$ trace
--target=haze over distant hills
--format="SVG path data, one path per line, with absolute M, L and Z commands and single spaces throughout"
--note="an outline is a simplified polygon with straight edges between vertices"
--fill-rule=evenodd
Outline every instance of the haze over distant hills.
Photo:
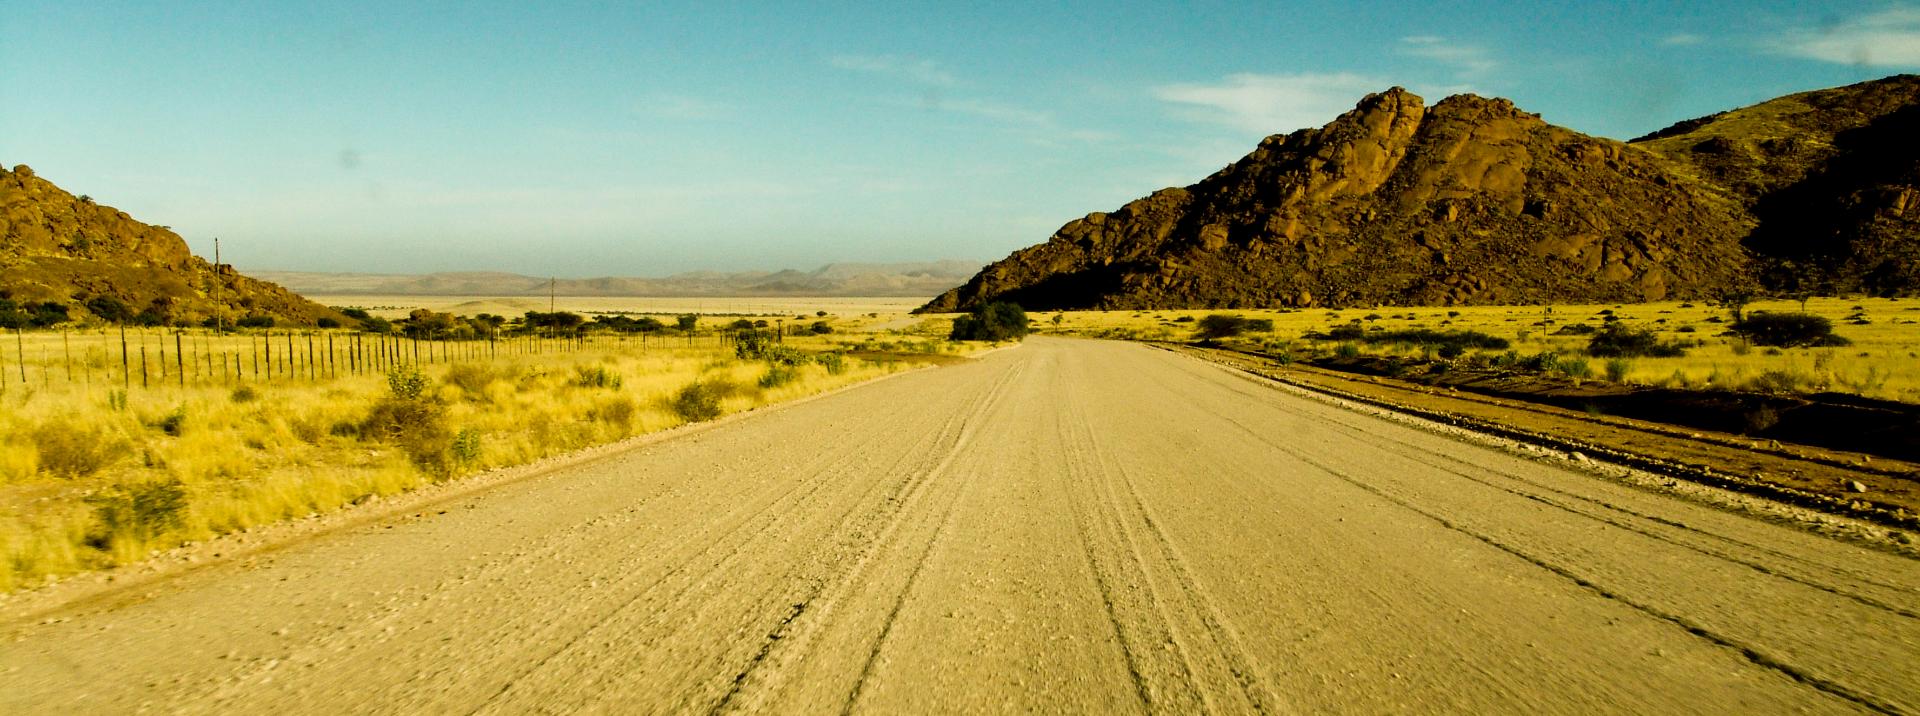
M 920 297 L 936 295 L 962 283 L 982 266 L 980 262 L 944 260 L 907 263 L 831 263 L 810 271 L 791 270 L 742 272 L 687 272 L 664 277 L 606 277 L 582 279 L 554 279 L 501 272 L 445 272 L 415 275 L 258 271 L 253 273 L 307 295 L 538 296 L 552 292 L 568 296 L 716 297 L 723 296 L 803 296 Z
M 953 312 L 1004 299 L 1031 308 L 1137 308 L 1604 302 L 1708 297 L 1722 291 L 1758 288 L 1779 292 L 1920 293 L 1920 76 L 1902 75 L 1840 88 L 1802 93 L 1676 125 L 1630 144 L 1594 137 L 1550 124 L 1502 99 L 1457 94 L 1431 106 L 1400 87 L 1372 95 L 1324 127 L 1268 137 L 1249 155 L 1194 185 L 1160 190 L 1110 213 L 1097 212 L 1065 224 L 1047 242 L 1015 252 L 920 310 Z

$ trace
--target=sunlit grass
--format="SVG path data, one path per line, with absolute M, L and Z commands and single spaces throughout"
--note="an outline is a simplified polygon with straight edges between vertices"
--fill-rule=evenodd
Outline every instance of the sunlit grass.
M 623 340 L 601 337 L 580 346 L 548 345 L 535 350 L 503 350 L 476 345 L 425 346 L 439 362 L 418 366 L 427 380 L 424 394 L 451 433 L 467 439 L 444 474 L 425 468 L 394 440 L 360 431 L 376 403 L 391 398 L 388 378 L 377 368 L 354 373 L 339 350 L 348 337 L 335 334 L 336 360 L 312 371 L 255 380 L 251 364 L 258 337 L 181 336 L 181 346 L 198 339 L 203 347 L 180 362 L 169 333 L 128 339 L 148 346 L 147 388 L 141 388 L 136 357 L 131 374 L 121 372 L 118 333 L 5 335 L 5 371 L 19 371 L 18 354 L 28 357 L 27 380 L 10 373 L 0 405 L 0 591 L 28 586 L 53 576 L 129 563 L 187 541 L 335 510 L 354 501 L 394 495 L 432 482 L 528 462 L 685 424 L 669 403 L 677 391 L 699 379 L 733 385 L 719 405 L 726 415 L 826 391 L 920 365 L 915 356 L 967 351 L 928 334 L 840 334 L 789 337 L 788 344 L 816 354 L 844 350 L 891 351 L 887 360 L 844 357 L 833 370 L 817 361 L 796 367 L 792 380 L 764 389 L 758 383 L 769 367 L 764 361 L 740 360 L 716 336 Z M 240 374 L 204 370 L 209 355 L 223 355 Z M 164 379 L 158 374 L 158 346 L 165 341 L 170 365 Z M 164 497 L 177 491 L 185 496 L 178 510 L 166 508 Z M 294 337 L 304 363 L 305 337 Z M 190 370 L 196 356 L 204 369 Z
M 1273 332 L 1244 336 L 1243 343 L 1270 348 L 1292 346 L 1300 350 L 1332 355 L 1339 343 L 1308 340 L 1304 336 L 1359 320 L 1363 326 L 1391 329 L 1419 328 L 1476 330 L 1512 340 L 1512 350 L 1524 356 L 1549 351 L 1578 358 L 1589 337 L 1555 333 L 1571 323 L 1601 327 L 1609 314 L 1628 325 L 1655 330 L 1662 340 L 1698 343 L 1683 357 L 1626 359 L 1621 377 L 1629 383 L 1698 388 L 1746 388 L 1786 381 L 1805 391 L 1829 390 L 1920 404 L 1920 299 L 1818 298 L 1806 302 L 1806 311 L 1832 319 L 1836 333 L 1853 342 L 1845 347 L 1768 349 L 1725 335 L 1728 310 L 1699 302 L 1590 305 L 1309 309 L 1295 311 L 1255 310 L 1110 311 L 1040 312 L 1031 314 L 1040 330 L 1078 335 L 1149 340 L 1191 340 L 1196 319 L 1217 312 L 1274 320 Z M 1420 345 L 1356 345 L 1361 353 L 1415 356 L 1423 354 Z M 1747 311 L 1798 312 L 1802 307 L 1798 301 L 1761 301 L 1748 306 Z M 1596 375 L 1605 375 L 1603 359 L 1587 359 Z M 1489 358 L 1506 351 L 1474 351 Z

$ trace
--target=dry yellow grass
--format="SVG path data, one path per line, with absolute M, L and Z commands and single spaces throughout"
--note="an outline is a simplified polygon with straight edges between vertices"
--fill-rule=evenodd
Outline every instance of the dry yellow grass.
M 0 402 L 0 591 L 32 585 L 52 576 L 127 563 L 181 542 L 334 509 L 366 497 L 396 494 L 432 481 L 518 464 L 686 423 L 669 403 L 678 390 L 698 380 L 732 385 L 719 404 L 725 414 L 809 395 L 912 367 L 918 354 L 966 351 L 927 334 L 898 333 L 789 337 L 787 344 L 813 353 L 855 348 L 903 351 L 899 360 L 843 359 L 834 368 L 818 362 L 800 366 L 787 382 L 762 388 L 767 362 L 739 360 L 717 335 L 655 337 L 645 342 L 601 336 L 582 343 L 422 344 L 423 403 L 435 406 L 444 470 L 411 455 L 411 437 L 368 433 L 369 418 L 381 402 L 394 400 L 385 364 L 360 363 L 372 352 L 364 338 L 356 356 L 348 334 L 334 333 L 333 361 L 325 360 L 324 333 L 317 336 L 314 369 L 308 369 L 304 334 L 293 337 L 298 363 L 288 367 L 284 334 L 276 333 L 272 377 L 253 368 L 260 336 L 179 335 L 179 346 L 201 345 L 180 358 L 173 334 L 129 332 L 129 371 L 122 371 L 118 331 L 4 334 L 7 380 Z M 402 342 L 384 353 L 411 366 L 414 345 Z M 139 345 L 147 347 L 147 387 L 141 388 Z M 159 355 L 163 343 L 168 354 L 164 376 Z
M 1608 310 L 1628 325 L 1656 330 L 1661 339 L 1699 342 L 1684 357 L 1628 359 L 1624 377 L 1627 382 L 1673 386 L 1732 388 L 1750 386 L 1769 373 L 1789 375 L 1808 390 L 1830 390 L 1920 404 L 1920 299 L 1816 298 L 1806 303 L 1806 311 L 1832 319 L 1836 333 L 1852 341 L 1847 347 L 1767 349 L 1724 335 L 1727 311 L 1701 302 L 1591 305 L 1310 309 L 1298 311 L 1256 310 L 1112 311 L 1040 312 L 1031 314 L 1040 330 L 1078 335 L 1155 340 L 1190 340 L 1195 324 L 1178 320 L 1220 313 L 1273 320 L 1272 334 L 1248 334 L 1246 342 L 1275 346 L 1292 342 L 1306 350 L 1332 351 L 1334 343 L 1303 340 L 1302 336 L 1359 320 L 1366 325 L 1395 329 L 1416 328 L 1476 330 L 1506 338 L 1521 355 L 1553 350 L 1571 358 L 1585 348 L 1589 337 L 1554 333 L 1569 324 L 1603 325 Z M 1760 301 L 1746 307 L 1750 311 L 1799 312 L 1798 301 Z M 1362 353 L 1419 354 L 1420 346 L 1358 345 Z M 1590 370 L 1603 375 L 1603 359 L 1590 359 Z

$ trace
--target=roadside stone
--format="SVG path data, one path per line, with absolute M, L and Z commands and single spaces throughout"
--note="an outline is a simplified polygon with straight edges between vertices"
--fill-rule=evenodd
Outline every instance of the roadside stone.
M 1849 487 L 1853 492 L 1860 493 L 1864 493 L 1868 491 L 1868 488 L 1862 483 L 1858 481 L 1849 481 Z

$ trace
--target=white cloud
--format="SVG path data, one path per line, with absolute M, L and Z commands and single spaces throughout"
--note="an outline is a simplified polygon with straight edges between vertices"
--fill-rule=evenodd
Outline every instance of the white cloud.
M 1273 75 L 1241 73 L 1227 76 L 1222 82 L 1203 84 L 1177 84 L 1155 88 L 1152 93 L 1157 99 L 1183 106 L 1187 117 L 1266 134 L 1282 133 L 1305 127 L 1319 127 L 1352 107 L 1364 94 L 1384 89 L 1391 83 L 1352 73 Z
M 839 69 L 897 78 L 929 86 L 945 87 L 959 84 L 956 77 L 934 61 L 894 55 L 836 55 L 827 60 L 829 65 Z
M 1903 67 L 1920 66 L 1920 8 L 1901 6 L 1858 17 L 1824 23 L 1820 27 L 1795 29 L 1769 43 L 1771 49 L 1778 53 L 1828 62 L 1876 67 Z
M 1673 47 L 1692 46 L 1701 44 L 1705 42 L 1705 38 L 1699 35 L 1690 33 L 1676 33 L 1667 36 L 1661 39 L 1660 44 L 1666 46 Z
M 1403 36 L 1399 52 L 1405 55 L 1434 61 L 1452 67 L 1462 76 L 1481 76 L 1499 66 L 1484 48 L 1472 45 L 1455 44 L 1442 36 Z

